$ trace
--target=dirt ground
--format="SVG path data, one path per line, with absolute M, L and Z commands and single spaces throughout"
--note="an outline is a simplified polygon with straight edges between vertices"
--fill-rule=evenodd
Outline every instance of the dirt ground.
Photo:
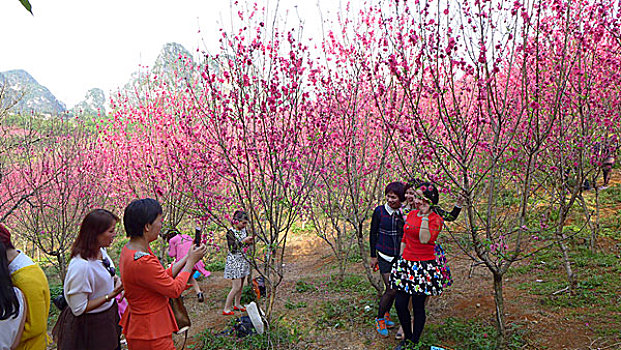
M 517 321 L 525 325 L 531 334 L 536 334 L 537 343 L 544 344 L 546 349 L 587 349 L 597 339 L 592 329 L 585 326 L 585 321 L 567 317 L 561 308 L 558 312 L 543 311 L 540 305 L 540 297 L 526 293 L 513 287 L 511 282 L 505 285 L 505 308 L 508 321 Z M 493 320 L 495 308 L 490 277 L 485 267 L 479 266 L 474 268 L 470 277 L 471 263 L 462 257 L 451 260 L 454 283 L 441 297 L 433 298 L 428 307 L 428 323 L 451 316 L 461 318 L 487 318 Z M 288 310 L 283 307 L 285 300 L 301 298 L 300 294 L 295 292 L 295 282 L 301 278 L 325 276 L 325 271 L 321 268 L 330 262 L 325 258 L 329 251 L 317 237 L 294 237 L 291 247 L 292 254 L 287 258 L 285 279 L 279 290 L 279 297 L 275 308 L 277 312 L 288 312 L 286 318 L 294 322 L 304 322 L 312 319 L 312 308 Z M 222 316 L 221 311 L 231 283 L 222 278 L 222 272 L 215 272 L 208 279 L 200 281 L 206 296 L 205 304 L 199 304 L 191 291 L 186 292 L 185 302 L 194 324 L 190 331 L 190 337 L 206 328 L 217 331 L 226 329 L 231 316 Z M 391 349 L 398 343 L 394 338 L 395 329 L 391 331 L 391 337 L 384 339 L 379 337 L 371 326 L 350 332 L 336 330 L 311 334 L 312 339 L 303 339 L 307 344 L 304 348 L 313 349 Z M 302 297 L 310 299 L 309 303 L 328 300 L 329 296 L 318 293 L 311 293 Z M 352 268 L 362 274 L 362 269 L 357 265 Z M 607 242 L 609 247 L 615 249 L 613 242 Z M 594 319 L 589 322 L 594 325 L 599 321 Z M 537 349 L 536 344 L 528 348 Z
M 541 308 L 542 297 L 517 288 L 518 284 L 528 281 L 532 274 L 506 278 L 504 296 L 507 321 L 519 323 L 526 328 L 531 339 L 526 349 L 621 349 L 621 344 L 598 347 L 598 337 L 593 327 L 604 321 L 590 316 L 588 308 L 584 308 L 584 314 L 577 318 L 575 309 L 569 314 L 565 308 Z M 292 236 L 290 240 L 285 266 L 286 271 L 285 278 L 279 289 L 275 312 L 294 324 L 314 322 L 318 311 L 312 306 L 335 297 L 320 293 L 296 293 L 294 284 L 301 279 L 326 278 L 327 266 L 334 265 L 329 249 L 319 238 L 311 235 Z M 433 298 L 429 304 L 427 322 L 435 322 L 449 317 L 486 319 L 493 325 L 495 310 L 491 276 L 485 267 L 481 265 L 472 268 L 470 259 L 464 255 L 450 256 L 450 265 L 455 283 L 440 297 Z M 186 292 L 185 303 L 190 313 L 193 323 L 188 341 L 192 342 L 191 336 L 207 328 L 217 332 L 227 328 L 232 317 L 220 315 L 230 286 L 230 281 L 223 279 L 222 272 L 214 272 L 209 278 L 199 281 L 206 295 L 205 303 L 199 304 L 191 291 Z M 396 330 L 392 330 L 389 339 L 380 338 L 370 324 L 351 330 L 333 329 L 310 332 L 307 339 L 301 339 L 297 348 L 318 349 L 393 349 L 398 342 L 393 338 Z M 598 244 L 601 251 L 621 256 L 620 241 L 602 237 Z M 284 306 L 286 300 L 306 301 L 309 307 L 288 311 Z M 353 263 L 347 272 L 363 274 L 361 265 Z M 621 182 L 620 175 L 616 171 L 611 182 L 616 185 Z M 176 336 L 177 345 L 182 343 L 181 336 Z M 620 202 L 613 212 L 621 208 Z M 377 305 L 370 305 L 374 311 Z M 367 317 L 373 318 L 373 311 Z M 621 333 L 621 325 L 617 325 Z

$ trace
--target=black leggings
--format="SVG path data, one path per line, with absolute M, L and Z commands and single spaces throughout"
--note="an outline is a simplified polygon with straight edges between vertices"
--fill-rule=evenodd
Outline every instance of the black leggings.
M 395 303 L 399 320 L 403 330 L 404 338 L 411 340 L 414 344 L 418 343 L 426 321 L 425 306 L 426 295 L 411 295 L 402 291 L 397 291 L 395 299 Z M 412 333 L 411 317 L 408 306 L 411 297 L 412 299 L 412 303 L 414 319 L 413 331 Z
M 390 273 L 383 273 L 381 274 L 385 287 L 385 291 L 380 299 L 377 318 L 384 318 L 385 313 L 389 312 L 395 299 L 396 291 L 391 288 L 389 279 L 390 277 Z

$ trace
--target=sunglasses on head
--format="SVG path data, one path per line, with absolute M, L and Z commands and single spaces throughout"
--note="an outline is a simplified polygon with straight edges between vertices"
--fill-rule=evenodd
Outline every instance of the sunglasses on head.
M 109 273 L 110 273 L 111 277 L 114 277 L 116 273 L 115 268 L 111 266 L 110 260 L 107 258 L 102 258 L 101 261 L 104 266 Z

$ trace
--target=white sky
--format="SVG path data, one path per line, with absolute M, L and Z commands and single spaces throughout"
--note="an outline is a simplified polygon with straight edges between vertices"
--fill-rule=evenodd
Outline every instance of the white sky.
M 218 28 L 230 28 L 230 0 L 30 0 L 34 16 L 25 10 L 18 0 L 0 0 L 0 72 L 16 69 L 24 69 L 70 108 L 83 99 L 88 89 L 97 87 L 103 89 L 108 97 L 110 91 L 126 83 L 132 72 L 137 71 L 140 65 L 152 65 L 163 45 L 168 42 L 178 42 L 191 52 L 206 48 L 213 52 L 217 49 Z M 281 0 L 279 13 L 284 15 L 286 9 L 292 9 L 291 14 L 295 14 L 294 5 L 305 23 L 304 33 L 308 36 L 320 36 L 319 1 L 324 18 L 331 17 L 338 6 L 339 0 Z M 277 0 L 257 0 L 257 2 L 275 8 Z M 291 18 L 288 23 L 294 23 Z

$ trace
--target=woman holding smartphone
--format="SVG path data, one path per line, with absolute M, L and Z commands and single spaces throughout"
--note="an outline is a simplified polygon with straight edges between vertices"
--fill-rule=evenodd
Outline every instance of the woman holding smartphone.
M 169 303 L 169 298 L 178 298 L 184 290 L 192 272 L 194 265 L 206 254 L 206 247 L 194 245 L 185 257 L 179 260 L 168 269 L 164 269 L 149 247 L 149 243 L 157 239 L 161 231 L 163 214 L 161 204 L 155 200 L 147 198 L 133 201 L 126 207 L 123 220 L 126 233 L 130 240 L 122 249 L 120 261 L 121 276 L 125 290 L 125 296 L 128 302 L 128 309 L 123 315 L 120 322 L 130 350 L 165 350 L 175 349 L 172 339 L 172 333 L 179 330 L 173 313 Z

